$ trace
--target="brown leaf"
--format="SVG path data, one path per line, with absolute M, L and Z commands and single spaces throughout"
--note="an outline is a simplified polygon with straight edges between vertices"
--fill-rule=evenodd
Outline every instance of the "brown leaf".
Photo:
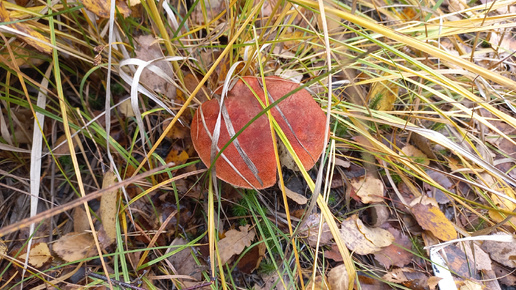
M 436 237 L 444 241 L 448 241 L 456 238 L 457 234 L 455 229 L 453 225 L 445 216 L 440 210 L 439 208 L 431 205 L 426 205 L 418 203 L 412 207 L 412 212 L 417 221 L 422 228 L 429 231 Z
M 250 224 L 245 226 L 240 226 L 240 231 L 234 229 L 230 230 L 225 233 L 225 237 L 218 242 L 218 248 L 220 256 L 221 262 L 223 265 L 233 256 L 241 253 L 244 249 L 246 247 L 250 246 L 252 241 L 254 240 L 255 234 L 254 230 L 249 231 Z
M 321 216 L 316 213 L 308 216 L 306 221 L 304 225 L 300 229 L 300 234 L 307 238 L 308 243 L 311 247 L 315 247 L 317 245 L 317 241 L 319 237 L 319 227 Z M 324 223 L 321 230 L 319 245 L 321 246 L 328 245 L 333 238 L 333 236 L 330 231 L 328 224 Z
M 337 262 L 341 262 L 343 261 L 342 256 L 336 244 L 332 244 L 330 250 L 325 250 L 324 253 L 325 258 L 331 259 Z
M 358 217 L 357 215 L 353 215 L 342 222 L 340 232 L 340 236 L 350 250 L 356 252 L 357 254 L 364 255 L 374 253 L 380 251 L 382 247 L 385 247 L 391 244 L 394 239 L 391 233 L 380 228 L 367 228 Z
M 386 229 L 388 231 L 394 236 L 394 243 L 382 249 L 378 252 L 374 254 L 376 260 L 387 268 L 389 268 L 393 265 L 400 267 L 404 266 L 411 262 L 414 255 L 408 251 L 399 247 L 398 244 L 402 247 L 410 250 L 412 246 L 411 242 L 406 235 L 403 234 L 398 230 L 389 225 Z
M 168 99 L 173 100 L 176 98 L 176 87 L 158 75 L 146 68 L 145 67 L 140 77 L 140 83 L 150 89 L 158 93 L 165 95 Z M 151 35 L 143 35 L 136 38 L 140 48 L 135 50 L 136 56 L 137 58 L 145 61 L 149 61 L 164 57 L 164 55 L 157 39 Z M 165 75 L 172 76 L 175 74 L 170 62 L 162 61 L 157 61 L 152 64 L 160 69 Z
M 341 264 L 331 269 L 329 273 L 328 274 L 328 280 L 329 288 L 332 290 L 347 290 L 349 285 L 349 279 L 347 270 L 344 264 Z
M 491 258 L 499 263 L 508 267 L 515 268 L 516 266 L 516 249 L 514 240 L 513 238 L 513 242 L 486 241 L 482 244 L 481 248 L 489 254 Z M 506 235 L 502 233 L 498 233 L 493 236 L 500 235 Z
M 108 191 L 102 195 L 101 199 L 100 210 L 100 216 L 102 221 L 102 225 L 107 237 L 107 238 L 103 246 L 106 247 L 114 242 L 116 238 L 116 221 L 118 213 L 117 200 L 118 200 L 117 195 L 118 190 L 117 189 Z M 116 183 L 117 181 L 115 174 L 111 170 L 105 173 L 102 185 L 103 189 L 110 187 Z
M 73 228 L 75 232 L 80 233 L 90 230 L 89 220 L 88 220 L 84 207 L 80 206 L 82 207 L 77 207 L 74 209 L 73 216 L 73 223 L 74 227 Z
M 87 233 L 77 233 L 73 232 L 69 233 L 57 240 L 53 246 L 53 250 L 64 260 L 68 262 L 71 262 L 83 259 L 95 255 L 96 252 L 95 243 L 91 234 Z
M 53 257 L 52 256 L 49 249 L 48 245 L 45 243 L 35 243 L 31 248 L 31 250 L 29 256 L 29 262 L 33 267 L 38 268 L 42 267 L 45 264 L 51 261 Z M 20 255 L 18 259 L 22 261 L 25 261 L 26 257 L 26 253 L 25 253 L 21 255 Z
M 266 244 L 262 242 L 252 248 L 248 251 L 246 253 L 239 261 L 237 265 L 238 269 L 242 272 L 247 274 L 251 273 L 259 267 L 261 262 L 265 255 L 266 249 Z
M 410 268 L 397 268 L 384 275 L 383 277 L 386 281 L 394 283 L 403 285 L 412 289 L 425 289 L 428 284 L 429 277 L 423 273 Z
M 316 276 L 314 280 L 310 280 L 307 285 L 306 289 L 319 290 L 330 290 L 331 288 L 329 287 L 328 282 L 326 278 L 322 276 Z
M 440 172 L 435 171 L 430 169 L 426 170 L 426 171 L 429 176 L 430 177 L 441 186 L 450 192 L 455 193 L 455 189 L 452 188 L 454 185 L 446 175 Z M 439 204 L 445 204 L 450 202 L 450 200 L 444 192 L 437 188 L 426 183 L 422 186 L 426 190 L 427 196 L 434 197 Z
M 178 275 L 187 275 L 193 277 L 196 281 L 200 281 L 202 278 L 202 272 L 200 267 L 196 263 L 190 247 L 187 247 L 182 250 L 169 257 L 168 259 L 172 264 L 176 270 Z M 171 244 L 171 246 L 175 246 L 170 251 L 175 251 L 177 246 L 186 245 L 187 241 L 181 238 L 176 238 Z
M 488 254 L 483 250 L 477 244 L 473 243 L 473 251 L 471 248 L 471 244 L 465 242 L 464 246 L 465 252 L 469 260 L 470 261 L 474 261 L 476 270 L 487 271 L 493 270 L 492 269 L 492 262 Z
M 359 196 L 362 202 L 367 204 L 370 203 L 378 203 L 384 201 L 384 186 L 382 181 L 378 179 L 371 175 L 365 175 L 358 179 L 354 179 L 351 181 L 351 185 L 354 189 L 356 191 L 356 195 Z

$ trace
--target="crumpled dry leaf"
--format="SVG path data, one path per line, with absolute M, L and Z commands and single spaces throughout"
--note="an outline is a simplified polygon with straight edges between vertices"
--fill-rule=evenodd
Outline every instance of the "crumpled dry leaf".
M 174 85 L 148 69 L 149 68 L 145 68 L 140 77 L 140 83 L 150 89 L 165 96 L 171 100 L 175 100 L 177 91 Z M 163 51 L 160 47 L 158 40 L 153 35 L 143 35 L 136 38 L 139 45 L 138 49 L 135 50 L 136 58 L 146 61 L 150 61 L 156 59 L 164 57 Z M 160 69 L 166 76 L 175 76 L 171 63 L 166 61 L 157 61 L 152 64 Z
M 223 265 L 233 256 L 241 253 L 245 248 L 250 246 L 255 237 L 255 231 L 253 230 L 249 231 L 250 224 L 244 226 L 240 226 L 240 231 L 234 229 L 230 230 L 225 233 L 225 237 L 218 242 L 218 248 L 220 256 L 221 262 Z
M 300 227 L 300 233 L 303 237 L 306 236 L 308 243 L 312 248 L 316 246 L 319 234 L 319 224 L 321 219 L 320 214 L 315 213 L 308 216 L 305 223 L 301 229 Z M 327 223 L 323 223 L 319 244 L 321 246 L 328 245 L 333 238 L 333 236 L 330 231 L 330 229 Z
M 491 271 L 492 269 L 492 262 L 489 256 L 485 251 L 481 249 L 481 247 L 474 243 L 473 246 L 473 251 L 471 248 L 471 244 L 469 243 L 465 243 L 463 249 L 465 249 L 465 252 L 469 260 L 470 261 L 474 261 L 476 270 L 483 271 Z
M 29 256 L 29 264 L 36 268 L 40 268 L 41 267 L 45 264 L 51 261 L 53 258 L 50 252 L 50 250 L 47 244 L 45 243 L 35 243 L 31 248 L 31 250 Z M 26 257 L 26 253 L 19 255 L 18 259 L 22 261 L 25 261 Z
M 342 222 L 340 232 L 340 236 L 350 250 L 356 252 L 357 254 L 364 255 L 374 253 L 379 251 L 384 247 L 389 246 L 394 240 L 393 234 L 381 228 L 369 228 L 364 225 L 357 215 L 353 215 Z
M 385 229 L 391 233 L 394 237 L 394 243 L 388 246 L 383 248 L 378 252 L 374 254 L 376 260 L 381 263 L 384 267 L 389 268 L 393 265 L 400 267 L 404 266 L 411 262 L 414 255 L 410 252 L 402 248 L 398 247 L 398 245 L 402 247 L 411 250 L 412 244 L 408 237 L 402 233 L 397 229 L 393 228 L 392 226 L 388 225 Z
M 422 289 L 421 286 L 424 285 L 428 285 L 430 289 L 434 289 L 437 284 L 438 280 L 435 282 L 435 278 L 432 284 L 430 282 L 430 278 L 425 273 L 417 271 L 411 268 L 396 268 L 391 271 L 383 276 L 382 278 L 389 282 L 403 285 L 411 289 Z M 433 284 L 433 287 L 430 286 Z
M 417 203 L 412 208 L 412 212 L 418 223 L 422 228 L 429 231 L 436 237 L 444 241 L 448 241 L 457 238 L 457 233 L 453 225 L 440 210 L 439 208 L 431 205 L 426 205 Z
M 341 264 L 331 269 L 329 273 L 328 274 L 328 283 L 331 290 L 347 290 L 349 285 L 349 279 L 347 270 L 344 264 Z
M 450 192 L 455 193 L 454 185 L 448 177 L 444 174 L 440 172 L 430 169 L 425 170 L 429 176 L 436 182 L 444 188 Z M 427 195 L 434 198 L 440 204 L 445 204 L 450 202 L 449 198 L 444 192 L 437 188 L 426 183 L 422 186 L 425 190 Z
M 65 235 L 60 238 L 53 244 L 53 249 L 64 261 L 71 262 L 83 259 L 92 256 L 96 254 L 95 242 L 91 234 L 87 233 L 77 233 L 73 232 Z
M 515 268 L 516 266 L 516 251 L 515 242 L 513 238 L 513 242 L 486 241 L 482 244 L 481 248 L 490 255 L 491 258 L 499 263 L 508 267 Z M 507 235 L 502 233 L 496 233 L 495 235 Z
M 356 195 L 359 196 L 362 202 L 367 204 L 370 203 L 378 203 L 384 201 L 384 186 L 382 181 L 378 179 L 371 175 L 366 175 L 356 179 L 351 180 L 351 185 L 356 192 Z
M 172 264 L 176 270 L 178 275 L 185 275 L 190 276 L 196 280 L 194 281 L 201 281 L 202 277 L 202 272 L 200 267 L 196 263 L 192 253 L 190 247 L 186 247 L 186 248 L 176 253 L 168 258 L 168 259 Z M 171 244 L 171 246 L 175 246 L 186 245 L 187 241 L 181 238 L 176 238 Z M 173 247 L 175 248 L 171 248 L 171 252 L 172 251 L 178 248 Z

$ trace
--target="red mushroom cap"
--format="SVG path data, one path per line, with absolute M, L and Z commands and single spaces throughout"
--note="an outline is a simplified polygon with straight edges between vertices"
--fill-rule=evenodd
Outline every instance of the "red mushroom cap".
M 231 144 L 224 150 L 223 154 L 252 186 L 247 183 L 229 164 L 221 155 L 215 163 L 216 174 L 219 178 L 238 187 L 262 189 L 276 184 L 276 164 L 272 139 L 269 122 L 266 115 L 262 115 L 256 120 L 237 137 L 240 146 L 255 166 L 261 183 L 249 168 L 235 146 Z M 307 90 L 303 89 L 282 100 L 277 107 L 271 109 L 272 114 L 294 149 L 306 170 L 310 170 L 319 158 L 328 139 L 325 135 L 326 116 Z M 264 90 L 261 85 L 261 78 L 251 77 L 243 77 L 232 87 L 224 101 L 230 120 L 235 132 L 239 130 L 264 109 L 256 98 L 255 94 L 261 99 L 262 103 L 266 104 Z M 197 109 L 191 125 L 191 135 L 194 146 L 204 164 L 210 167 L 211 142 L 219 110 L 219 101 L 215 98 L 204 103 Z M 296 83 L 276 77 L 265 77 L 265 84 L 269 96 L 275 101 L 299 87 Z M 230 139 L 224 118 L 221 117 L 220 135 L 217 150 L 221 149 Z M 273 102 L 269 99 L 268 103 Z

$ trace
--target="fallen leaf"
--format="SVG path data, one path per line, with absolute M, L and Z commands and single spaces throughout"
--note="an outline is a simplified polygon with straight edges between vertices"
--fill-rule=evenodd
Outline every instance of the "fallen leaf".
M 425 289 L 425 287 L 429 285 L 428 283 L 429 277 L 425 273 L 417 271 L 411 268 L 397 268 L 389 272 L 382 277 L 384 279 L 388 282 L 390 282 L 403 285 L 411 289 Z
M 183 139 L 189 136 L 190 132 L 189 128 L 185 127 L 178 122 L 177 122 L 167 134 L 166 136 L 171 139 Z M 171 119 L 167 119 L 169 120 L 164 121 L 162 125 L 162 129 L 164 130 L 167 128 L 171 121 Z
M 146 68 L 145 67 L 140 77 L 140 83 L 150 89 L 167 97 L 168 99 L 173 100 L 176 98 L 176 87 L 160 76 Z M 160 47 L 159 42 L 153 35 L 141 35 L 137 39 L 139 46 L 135 51 L 137 58 L 146 61 L 157 59 L 164 57 L 163 51 Z M 164 73 L 164 75 L 171 76 L 175 75 L 171 63 L 166 61 L 157 61 L 152 64 Z
M 191 277 L 198 281 L 202 280 L 202 268 L 199 267 L 195 261 L 192 251 L 191 247 L 185 247 L 185 248 L 171 256 L 168 259 L 172 264 L 176 270 L 178 275 L 186 275 Z M 176 250 L 179 246 L 187 244 L 187 241 L 181 238 L 177 238 L 172 241 L 170 251 Z
M 168 163 L 173 162 L 175 167 L 176 166 L 180 165 L 185 164 L 189 157 L 188 153 L 184 150 L 180 149 L 176 149 L 173 145 L 166 157 L 165 162 Z
M 325 250 L 324 253 L 325 258 L 331 259 L 335 261 L 336 262 L 341 262 L 343 261 L 342 256 L 339 250 L 337 245 L 335 243 L 331 245 L 330 250 Z
M 239 254 L 243 251 L 245 247 L 249 247 L 254 239 L 255 235 L 255 231 L 253 230 L 249 231 L 250 224 L 244 226 L 240 226 L 240 231 L 234 229 L 230 230 L 225 233 L 225 237 L 218 242 L 218 248 L 222 265 L 225 264 L 229 259 L 235 255 Z
M 31 36 L 31 37 L 19 35 L 23 40 L 36 49 L 41 52 L 48 54 L 52 53 L 52 47 L 49 45 L 50 41 L 49 39 L 38 32 L 26 23 L 11 23 L 13 24 L 8 24 L 8 26 L 18 31 Z M 0 22 L 10 22 L 17 19 L 11 19 L 9 12 L 4 7 L 3 1 L 0 1 Z
M 105 248 L 114 242 L 116 238 L 116 221 L 118 213 L 117 201 L 118 199 L 117 197 L 118 189 L 114 189 L 116 190 L 111 190 L 104 193 L 101 198 L 100 209 L 100 215 L 103 229 L 107 237 L 104 243 L 102 243 Z M 115 175 L 111 170 L 105 173 L 102 185 L 102 188 L 105 189 L 111 187 L 118 181 Z
M 285 290 L 283 284 L 280 280 L 278 273 L 275 271 L 272 273 L 268 274 L 261 276 L 261 277 L 263 281 L 263 286 L 257 285 L 256 285 L 252 288 L 255 290 Z M 288 283 L 288 279 L 289 278 L 285 277 L 284 278 L 285 283 Z
M 60 238 L 53 244 L 53 249 L 64 261 L 71 262 L 83 259 L 95 255 L 96 253 L 95 243 L 91 234 L 87 233 L 77 233 L 73 232 L 65 235 Z
M 512 242 L 488 241 L 484 241 L 481 247 L 483 250 L 489 254 L 491 258 L 499 263 L 508 267 L 515 268 L 516 266 L 516 251 L 515 242 L 513 238 Z M 503 236 L 507 235 L 502 233 L 498 233 L 493 235 L 494 236 L 498 235 Z
M 477 270 L 474 266 L 472 260 L 468 260 L 466 255 L 462 249 L 454 245 L 449 245 L 443 250 L 446 254 L 446 262 L 448 267 L 450 271 L 459 276 L 465 278 L 471 278 L 478 279 L 481 277 L 477 275 Z
M 315 213 L 308 216 L 305 223 L 300 230 L 300 234 L 307 239 L 308 243 L 311 247 L 315 247 L 317 245 L 317 241 L 320 237 L 319 245 L 321 246 L 328 245 L 333 238 L 333 236 L 330 231 L 330 229 L 327 223 L 324 223 L 321 230 L 321 234 L 319 236 L 319 226 L 321 218 L 320 214 Z
M 88 220 L 84 207 L 77 207 L 74 209 L 73 216 L 73 223 L 74 227 L 73 228 L 75 232 L 80 233 L 90 230 L 89 220 Z
M 495 261 L 492 265 L 494 274 L 497 279 L 504 285 L 509 286 L 516 286 L 516 275 L 514 275 L 514 269 L 510 268 L 511 269 L 508 269 L 504 266 L 503 266 L 496 262 Z
M 439 208 L 431 205 L 426 205 L 418 203 L 412 207 L 412 212 L 417 221 L 422 228 L 429 231 L 436 237 L 444 241 L 448 241 L 457 238 L 457 233 L 453 225 L 445 216 L 440 210 Z
M 328 274 L 328 280 L 329 288 L 332 290 L 347 290 L 349 285 L 349 279 L 347 270 L 344 264 L 341 264 L 331 269 L 329 273 Z
M 308 199 L 304 196 L 300 194 L 285 187 L 285 192 L 286 196 L 298 204 L 302 205 L 307 203 L 308 201 Z
M 428 157 L 421 151 L 414 146 L 412 145 L 405 145 L 401 150 L 401 152 L 415 162 L 418 163 L 425 165 L 429 165 L 430 161 Z
M 425 170 L 430 177 L 441 186 L 452 193 L 455 193 L 454 184 L 450 180 L 446 174 L 429 169 Z M 423 188 L 425 189 L 427 196 L 432 197 L 440 204 L 445 204 L 450 202 L 449 197 L 441 190 L 435 187 L 430 185 L 431 184 L 424 183 Z
M 384 186 L 382 180 L 378 179 L 371 175 L 366 175 L 356 179 L 351 180 L 351 185 L 356 192 L 356 195 L 359 196 L 362 202 L 367 204 L 370 203 L 378 203 L 384 201 Z
M 241 258 L 239 260 L 237 267 L 242 273 L 250 274 L 259 267 L 261 262 L 265 255 L 266 249 L 266 243 L 262 242 L 252 248 Z
M 33 267 L 38 268 L 42 267 L 45 264 L 51 261 L 53 257 L 52 256 L 50 252 L 50 250 L 47 244 L 45 243 L 35 243 L 31 248 L 29 256 L 29 262 Z M 24 261 L 25 261 L 26 257 L 26 252 L 18 257 L 19 260 Z
M 325 277 L 319 275 L 317 276 L 316 276 L 314 280 L 310 280 L 307 285 L 306 288 L 306 289 L 317 290 L 330 290 L 328 283 Z
M 350 250 L 356 252 L 357 254 L 364 255 L 374 253 L 380 251 L 382 247 L 389 246 L 394 240 L 394 238 L 390 232 L 380 228 L 369 228 L 364 225 L 357 215 L 353 215 L 342 222 L 340 232 L 340 236 Z
M 464 243 L 463 247 L 467 256 L 469 260 L 470 261 L 474 261 L 476 270 L 485 271 L 491 271 L 492 269 L 492 262 L 488 254 L 483 250 L 482 250 L 480 246 L 475 243 L 473 243 L 473 251 L 471 248 L 471 244 L 469 243 Z
M 394 240 L 393 244 L 383 248 L 378 252 L 374 254 L 376 260 L 386 268 L 390 268 L 392 265 L 402 267 L 406 265 L 411 262 L 414 256 L 413 254 L 405 249 L 412 249 L 412 244 L 408 237 L 400 232 L 399 230 L 392 227 L 389 224 L 386 230 L 393 234 Z
M 85 8 L 92 12 L 96 15 L 102 18 L 109 18 L 110 16 L 111 0 L 81 0 L 81 1 Z M 116 1 L 116 7 L 117 11 L 125 17 L 128 17 L 131 13 L 131 11 L 125 2 L 121 1 Z
M 394 107 L 394 103 L 398 97 L 399 87 L 396 83 L 388 80 L 382 80 L 384 81 L 375 82 L 372 87 L 368 95 L 368 99 L 371 105 L 369 106 L 373 109 L 383 111 L 391 111 Z M 382 74 L 386 75 L 387 73 Z
M 118 111 L 119 110 L 121 114 L 125 115 L 125 117 L 130 118 L 135 116 L 131 103 L 131 99 L 130 98 L 126 98 L 128 99 L 123 100 L 118 107 Z
M 468 280 L 464 280 L 466 281 L 462 281 L 459 283 L 460 287 L 459 290 L 480 290 L 484 289 L 481 284 L 478 283 L 474 281 Z

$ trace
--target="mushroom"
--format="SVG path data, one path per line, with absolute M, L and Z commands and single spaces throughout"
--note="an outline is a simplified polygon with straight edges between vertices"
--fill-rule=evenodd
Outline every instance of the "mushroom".
M 263 189 L 274 185 L 277 179 L 273 140 L 271 134 L 269 121 L 266 114 L 258 118 L 236 138 L 234 142 L 225 149 L 215 163 L 217 177 L 237 187 Z M 302 89 L 282 100 L 276 107 L 271 109 L 272 115 L 286 136 L 306 170 L 311 169 L 319 158 L 329 137 L 325 135 L 326 121 L 326 116 L 307 90 Z M 221 116 L 220 134 L 217 146 L 217 154 L 233 135 L 264 109 L 256 97 L 257 95 L 263 104 L 267 104 L 261 78 L 247 76 L 239 79 L 229 91 L 224 101 L 223 114 L 231 121 L 226 124 L 225 118 Z M 210 166 L 210 160 L 212 141 L 220 106 L 218 99 L 213 98 L 200 106 L 195 113 L 191 126 L 191 135 L 194 147 L 205 165 Z M 300 86 L 296 83 L 277 77 L 265 77 L 265 83 L 269 98 L 269 104 L 284 96 Z

